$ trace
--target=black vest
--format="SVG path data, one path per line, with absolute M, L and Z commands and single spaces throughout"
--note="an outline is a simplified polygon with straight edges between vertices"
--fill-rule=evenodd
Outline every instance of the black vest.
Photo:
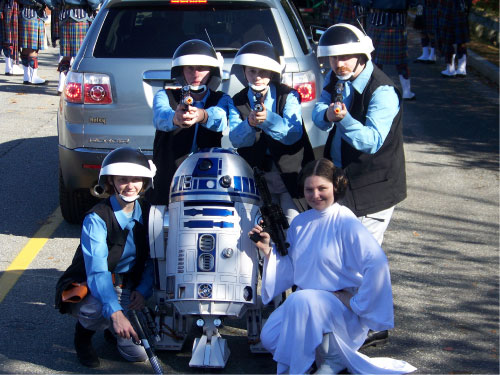
M 119 262 L 123 253 L 127 237 L 129 233 L 128 229 L 122 230 L 114 214 L 109 197 L 95 205 L 87 214 L 95 213 L 106 223 L 107 233 L 108 259 L 107 257 L 108 269 L 112 274 Z M 134 240 L 136 248 L 136 259 L 134 265 L 128 274 L 129 274 L 132 287 L 136 287 L 140 282 L 149 253 L 148 230 L 149 204 L 141 200 L 140 202 L 142 213 L 143 223 L 136 222 L 133 228 Z M 81 283 L 86 281 L 87 277 L 82 249 L 80 244 L 75 253 L 71 264 L 59 279 L 56 286 L 55 306 L 63 314 L 67 312 L 67 304 L 62 302 L 61 297 L 63 291 L 73 282 Z
M 362 216 L 390 208 L 406 198 L 406 185 L 405 160 L 403 146 L 402 102 L 399 90 L 395 88 L 399 98 L 400 109 L 393 121 L 390 131 L 380 149 L 374 154 L 363 153 L 357 150 L 342 138 L 341 145 L 341 159 L 343 168 L 349 180 L 349 186 L 342 203 L 348 207 L 358 216 Z M 394 83 L 378 68 L 374 64 L 374 70 L 362 94 L 355 91 L 350 111 L 352 117 L 365 125 L 369 102 L 374 92 L 379 86 L 386 85 L 395 87 Z M 336 128 L 334 127 L 328 137 L 325 147 L 324 154 L 325 158 L 331 159 L 330 153 Z M 332 79 L 325 89 L 333 95 L 337 78 L 332 74 Z
M 264 171 L 269 171 L 274 161 L 281 173 L 281 176 L 286 187 L 292 197 L 297 198 L 302 195 L 298 188 L 298 175 L 302 167 L 310 161 L 314 159 L 313 151 L 304 124 L 302 124 L 303 135 L 301 139 L 292 145 L 286 145 L 274 139 L 259 129 L 255 135 L 255 143 L 251 146 L 238 148 L 237 152 L 241 156 L 253 167 L 257 166 Z M 248 86 L 233 97 L 233 101 L 240 113 L 241 120 L 246 120 L 251 111 L 251 109 L 248 99 Z M 287 97 L 293 89 L 283 84 L 276 86 L 277 90 L 276 107 L 277 114 L 283 117 L 283 112 Z M 266 151 L 269 150 L 270 156 Z
M 154 188 L 147 191 L 146 196 L 147 200 L 152 204 L 157 205 L 168 205 L 170 186 L 173 177 L 178 167 L 186 158 L 190 154 L 196 127 L 192 126 L 189 128 L 180 128 L 176 127 L 173 131 L 168 132 L 156 130 L 153 147 L 153 162 L 157 168 L 157 172 L 154 178 Z M 217 147 L 221 147 L 221 143 L 222 133 L 212 131 L 198 124 L 198 130 L 196 138 L 196 144 L 198 149 Z M 173 90 L 167 89 L 166 92 L 169 99 L 170 107 L 175 109 L 180 101 L 181 97 L 181 90 Z M 210 91 L 210 94 L 205 104 L 204 108 L 216 106 L 223 95 L 220 91 Z

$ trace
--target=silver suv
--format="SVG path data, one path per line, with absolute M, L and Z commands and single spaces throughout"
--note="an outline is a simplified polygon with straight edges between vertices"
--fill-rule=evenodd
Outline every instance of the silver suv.
M 68 222 L 79 223 L 87 209 L 96 201 L 99 194 L 95 188 L 102 159 L 110 150 L 125 145 L 140 149 L 151 157 L 155 130 L 152 124 L 152 103 L 155 92 L 173 83 L 170 74 L 171 58 L 176 48 L 183 42 L 190 39 L 203 39 L 212 44 L 224 57 L 224 70 L 221 90 L 232 96 L 242 89 L 241 83 L 229 74 L 233 59 L 239 48 L 249 41 L 258 40 L 270 41 L 284 59 L 287 67 L 282 81 L 297 89 L 302 98 L 303 117 L 313 147 L 318 151 L 325 141 L 325 136 L 312 125 L 311 113 L 322 87 L 322 76 L 313 48 L 310 44 L 298 12 L 290 0 L 109 0 L 101 9 L 92 25 L 68 75 L 58 114 L 60 204 L 63 216 Z M 223 139 L 223 147 L 231 147 L 227 135 Z

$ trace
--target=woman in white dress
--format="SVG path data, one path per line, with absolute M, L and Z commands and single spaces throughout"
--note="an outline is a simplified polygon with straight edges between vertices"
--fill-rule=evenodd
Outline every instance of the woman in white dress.
M 391 329 L 394 325 L 392 292 L 387 258 L 378 243 L 350 210 L 335 202 L 342 197 L 348 182 L 341 169 L 337 168 L 327 158 L 308 163 L 301 172 L 305 198 L 311 209 L 298 215 L 292 222 L 287 234 L 287 240 L 290 244 L 288 256 L 280 256 L 271 244 L 269 235 L 257 224 L 249 234 L 258 233 L 262 239 L 256 244 L 265 256 L 262 289 L 262 300 L 266 304 L 293 285 L 298 287 L 270 316 L 263 328 L 261 336 L 262 345 L 272 353 L 279 373 L 302 374 L 308 372 L 315 361 L 318 367 L 317 373 L 337 373 L 346 368 L 352 373 L 377 374 L 399 374 L 412 372 L 417 369 L 406 362 L 387 358 L 370 358 L 357 351 L 366 339 L 369 328 L 377 331 Z

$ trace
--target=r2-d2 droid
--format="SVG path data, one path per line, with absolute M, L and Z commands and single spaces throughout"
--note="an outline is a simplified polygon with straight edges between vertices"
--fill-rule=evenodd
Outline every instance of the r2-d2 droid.
M 223 316 L 241 317 L 248 311 L 247 318 L 249 341 L 258 341 L 261 321 L 257 292 L 258 272 L 258 253 L 254 244 L 247 235 L 254 225 L 259 208 L 260 197 L 256 189 L 252 169 L 239 155 L 228 149 L 215 148 L 200 151 L 191 155 L 180 165 L 172 180 L 168 213 L 164 206 L 153 206 L 150 215 L 149 231 L 151 244 L 151 254 L 156 266 L 156 280 L 155 295 L 157 307 L 156 323 L 160 330 L 161 340 L 155 344 L 155 348 L 161 350 L 180 350 L 192 323 L 192 319 L 196 319 L 196 324 L 203 329 L 203 337 L 195 338 L 190 367 L 224 368 L 230 353 L 226 342 L 217 331 Z

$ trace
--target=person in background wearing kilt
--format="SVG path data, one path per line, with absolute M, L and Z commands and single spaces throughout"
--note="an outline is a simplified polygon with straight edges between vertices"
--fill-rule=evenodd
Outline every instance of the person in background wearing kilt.
M 0 56 L 3 54 L 1 46 L 3 45 L 3 14 L 1 10 L 1 5 L 0 8 Z
M 414 62 L 433 64 L 436 62 L 436 32 L 435 28 L 436 24 L 436 9 L 434 4 L 435 0 L 418 0 L 417 10 L 414 27 L 415 29 L 420 30 L 421 38 L 422 54 Z
M 0 25 L 2 37 L 2 42 L 1 47 L 5 57 L 5 75 L 23 75 L 23 70 L 19 65 L 18 25 L 19 15 L 20 9 L 18 0 L 0 0 L 0 16 L 1 20 Z
M 56 5 L 60 8 L 59 16 L 60 38 L 60 61 L 58 67 L 58 71 L 60 72 L 58 88 L 59 94 L 63 91 L 65 79 L 74 58 L 77 54 L 89 28 L 94 18 L 96 11 L 103 0 L 54 0 Z
M 54 7 L 51 11 L 51 16 L 50 14 L 51 20 L 51 39 L 52 47 L 56 47 L 57 40 L 59 40 L 59 15 L 60 9 L 58 6 L 54 6 Z
M 437 0 L 437 15 L 436 20 L 437 24 L 436 28 L 438 44 L 441 52 L 445 59 L 447 66 L 440 74 L 444 77 L 466 77 L 466 68 L 467 52 L 466 43 L 470 41 L 468 18 L 471 5 L 471 0 Z M 457 64 L 455 64 L 455 58 L 457 58 Z
M 21 7 L 19 22 L 19 46 L 21 49 L 21 59 L 24 70 L 23 84 L 43 85 L 48 82 L 37 75 L 38 66 L 38 51 L 44 49 L 45 35 L 45 21 L 49 19 L 44 9 L 47 7 L 52 8 L 52 0 L 19 0 Z
M 414 93 L 411 90 L 410 75 L 407 61 L 408 57 L 407 34 L 406 26 L 407 20 L 407 11 L 409 7 L 410 0 L 361 0 L 361 4 L 370 8 L 370 12 L 367 22 L 367 33 L 372 39 L 375 47 L 375 51 L 373 57 L 373 61 L 381 70 L 386 65 L 395 65 L 398 73 L 400 82 L 403 90 L 403 100 L 412 100 L 416 98 Z
M 332 24 L 343 23 L 351 24 L 357 26 L 361 25 L 363 27 L 365 26 L 365 22 L 366 14 L 365 8 L 360 4 L 360 0 L 331 0 L 329 3 L 329 17 Z

